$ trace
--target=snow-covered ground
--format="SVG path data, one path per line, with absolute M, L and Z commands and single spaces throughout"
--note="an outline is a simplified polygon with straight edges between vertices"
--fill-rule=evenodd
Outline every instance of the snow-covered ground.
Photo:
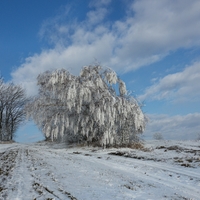
M 125 200 L 132 199 L 141 200 L 154 199 L 187 200 L 195 200 L 200 199 L 200 142 L 188 141 L 184 142 L 176 141 L 149 141 L 145 143 L 145 149 L 141 150 L 135 150 L 126 148 L 120 149 L 104 149 L 81 147 L 72 147 L 68 148 L 64 145 L 58 145 L 47 143 L 38 143 L 29 145 L 13 143 L 14 144 L 0 144 L 0 199 L 5 199 L 12 200 L 16 199 L 21 200 L 43 200 L 58 199 L 65 200 L 69 199 L 74 200 Z

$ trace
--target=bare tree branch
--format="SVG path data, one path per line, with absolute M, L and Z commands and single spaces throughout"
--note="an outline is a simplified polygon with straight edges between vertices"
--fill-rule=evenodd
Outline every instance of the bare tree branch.
M 28 101 L 26 97 L 25 92 L 20 86 L 17 86 L 12 83 L 4 84 L 2 77 L 0 80 L 0 140 L 13 140 L 14 134 L 18 128 L 20 124 L 24 121 L 25 117 L 25 114 L 24 107 Z

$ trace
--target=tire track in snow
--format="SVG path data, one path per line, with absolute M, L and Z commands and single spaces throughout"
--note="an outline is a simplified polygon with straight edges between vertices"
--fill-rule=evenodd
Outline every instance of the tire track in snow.
M 148 161 L 143 161 L 130 158 L 120 157 L 108 155 L 104 152 L 100 153 L 89 152 L 89 150 L 83 150 L 82 154 L 73 154 L 73 150 L 56 149 L 51 149 L 47 147 L 41 147 L 34 145 L 36 146 L 26 146 L 18 147 L 13 151 L 19 152 L 15 160 L 16 164 L 12 173 L 13 177 L 10 181 L 11 185 L 7 199 L 11 199 L 30 200 L 59 199 L 63 200 L 68 199 L 75 200 L 76 198 L 70 194 L 72 193 L 80 199 L 103 199 L 99 192 L 99 188 L 94 188 L 92 184 L 101 187 L 102 191 L 106 191 L 106 195 L 110 195 L 111 199 L 117 199 L 109 193 L 113 190 L 118 196 L 121 193 L 132 195 L 139 195 L 139 199 L 145 199 L 143 195 L 150 193 L 153 195 L 150 199 L 169 199 L 199 199 L 200 194 L 199 193 L 198 186 L 188 179 L 193 185 L 184 184 L 173 180 L 167 175 L 170 173 L 189 177 L 199 179 L 199 174 L 188 170 L 183 167 L 174 167 L 167 163 L 156 163 Z M 76 190 L 80 190 L 82 192 L 86 192 L 86 197 L 91 196 L 88 192 L 92 191 L 94 189 L 94 198 L 82 198 Z M 74 184 L 77 188 L 68 187 L 71 182 L 71 178 L 75 178 Z M 133 199 L 132 196 L 124 196 L 120 199 Z M 164 188 L 165 192 L 161 191 L 158 197 L 156 192 Z M 16 180 L 20 178 L 22 182 L 21 184 Z M 10 150 L 3 155 L 4 156 L 9 154 Z M 66 188 L 71 191 L 70 193 L 66 191 Z M 114 183 L 118 181 L 120 185 Z M 40 194 L 37 192 L 39 191 L 43 192 Z M 80 148 L 78 151 L 82 151 Z M 7 156 L 11 158 L 13 156 Z M 158 172 L 157 174 L 152 174 Z
M 195 179 L 198 178 L 199 184 L 200 185 L 200 178 L 199 174 L 190 172 L 188 174 L 185 170 L 184 172 L 179 169 L 175 170 L 170 167 L 163 166 L 163 164 L 159 165 L 160 164 L 154 163 L 152 164 L 147 161 L 139 161 L 135 159 L 131 161 L 129 159 L 133 159 L 131 158 L 126 158 L 122 159 L 122 161 L 119 165 L 119 162 L 116 163 L 112 162 L 114 161 L 116 162 L 115 157 L 116 156 L 110 156 L 115 159 L 110 160 L 106 160 L 106 162 L 102 163 L 99 159 L 98 162 L 100 163 L 104 165 L 104 164 L 111 168 L 119 169 L 120 170 L 131 173 L 138 177 L 138 178 L 141 177 L 145 179 L 149 179 L 149 176 L 152 181 L 153 181 L 164 185 L 171 188 L 176 189 L 186 194 L 190 194 L 190 196 L 196 199 L 199 199 L 200 193 L 200 187 L 197 189 L 192 186 L 186 185 L 184 183 L 176 182 L 167 178 L 162 177 L 164 176 L 154 175 L 150 173 L 152 172 L 148 172 L 148 167 L 156 168 L 157 169 L 161 170 L 166 173 L 170 172 L 177 174 L 186 176 L 190 178 L 191 176 Z M 146 170 L 146 174 L 145 174 L 139 170 L 133 168 L 134 164 L 138 164 L 139 169 L 142 165 L 143 166 L 147 167 Z M 127 162 L 123 159 L 128 159 L 130 162 L 127 166 Z M 129 165 L 132 164 L 132 166 Z
M 62 185 L 51 171 L 50 169 L 49 171 L 49 166 L 46 162 L 41 159 L 38 159 L 36 155 L 37 155 L 38 151 L 34 149 L 30 149 L 27 157 L 31 162 L 31 166 L 30 168 L 32 172 L 31 173 L 35 180 L 34 181 L 33 186 L 34 190 L 40 195 L 37 198 L 38 200 L 46 198 L 46 199 L 51 198 L 55 199 L 62 200 L 67 198 L 73 200 L 77 200 L 77 198 L 72 195 L 71 194 L 71 193 L 66 191 Z M 42 175 L 41 173 L 42 170 Z
M 56 172 L 56 175 L 52 174 L 54 179 L 58 179 L 60 184 L 61 184 L 62 188 L 68 188 L 69 191 L 73 191 L 71 192 L 80 199 L 84 200 L 91 199 L 97 200 L 98 199 L 128 199 L 133 199 L 124 195 L 123 196 L 124 191 L 120 184 L 112 188 L 112 179 L 115 178 L 113 173 L 112 177 L 107 177 L 107 173 L 105 169 L 95 169 L 89 162 L 89 167 L 87 161 L 86 164 L 82 158 L 81 160 L 82 162 L 78 159 L 73 154 L 69 154 L 65 151 L 53 151 L 48 149 L 43 151 L 45 155 L 45 159 L 48 163 L 48 167 L 51 171 Z M 41 154 L 35 156 L 42 158 Z M 60 161 L 59 164 L 55 164 L 56 161 Z M 105 198 L 103 193 L 101 192 L 106 193 L 106 198 Z M 111 182 L 107 179 L 111 178 Z M 131 192 L 126 192 L 127 193 L 133 193 Z
M 137 162 L 136 158 L 131 161 L 129 160 L 133 158 L 130 158 L 120 157 L 116 159 L 116 156 L 108 156 L 112 158 L 110 159 L 99 159 L 93 160 L 91 156 L 89 157 L 83 155 L 85 154 L 76 154 L 76 156 L 80 158 L 84 156 L 84 160 L 86 160 L 91 163 L 96 162 L 94 163 L 98 162 L 98 164 L 106 166 L 107 168 L 114 169 L 120 171 L 124 173 L 128 173 L 132 174 L 138 178 L 142 180 L 150 180 L 153 182 L 158 183 L 173 189 L 180 192 L 180 194 L 185 194 L 186 196 L 190 195 L 190 199 L 192 197 L 196 199 L 199 199 L 200 193 L 200 186 L 199 189 L 194 188 L 194 186 L 190 186 L 183 183 L 177 182 L 178 181 L 169 180 L 169 178 L 164 178 L 163 176 L 153 175 L 148 171 L 147 167 L 144 174 L 144 171 L 138 170 L 139 167 L 140 169 L 140 166 L 147 166 L 154 167 L 163 171 L 164 173 L 173 172 L 177 174 L 182 174 L 182 175 L 190 177 L 192 175 L 193 178 L 196 178 L 196 174 L 198 179 L 199 178 L 199 174 L 195 173 L 190 173 L 190 175 L 186 174 L 186 172 L 182 172 L 177 170 L 172 170 L 171 168 L 167 169 L 169 167 L 164 167 L 164 169 L 163 170 L 163 166 L 156 165 L 145 162 Z M 137 163 L 138 166 L 136 170 L 133 166 Z M 126 162 L 127 158 L 130 162 L 128 163 Z
M 9 198 L 19 200 L 32 199 L 34 195 L 34 192 L 30 190 L 32 183 L 33 179 L 30 174 L 28 170 L 28 161 L 25 155 L 25 149 L 26 148 L 22 147 L 18 149 L 18 154 L 16 158 L 16 165 L 12 175 L 12 183 L 10 187 Z M 27 195 L 28 193 L 28 197 Z
M 155 162 L 152 165 L 151 161 L 140 160 L 132 158 L 127 158 L 125 159 L 130 159 L 130 163 L 132 159 L 133 160 L 132 165 L 134 161 L 134 164 L 137 164 L 145 166 L 156 168 L 161 170 L 164 171 L 172 172 L 177 174 L 186 176 L 190 177 L 197 178 L 200 180 L 200 174 L 195 172 L 192 172 L 188 170 L 184 170 L 186 169 L 183 167 L 181 167 L 181 171 L 179 166 L 178 168 L 175 166 L 171 167 L 169 166 L 165 166 L 167 165 L 166 163 L 162 163 L 160 162 L 159 164 Z
M 8 183 L 11 177 L 12 172 L 15 165 L 16 156 L 18 152 L 16 151 L 11 150 L 6 152 L 5 152 L 1 155 L 0 160 L 0 199 L 5 199 L 7 197 L 8 191 Z
M 182 167 L 177 168 L 173 169 L 173 167 L 165 166 L 164 163 L 155 164 L 148 161 L 139 161 L 135 159 L 131 158 L 119 157 L 105 154 L 105 152 L 101 153 L 95 153 L 91 152 L 88 154 L 88 150 L 83 150 L 82 153 L 80 148 L 78 153 L 77 149 L 74 153 L 71 149 L 68 154 L 69 155 L 63 154 L 62 150 L 56 150 L 51 149 L 49 154 L 56 156 L 56 158 L 64 159 L 64 157 L 73 159 L 74 164 L 80 161 L 85 161 L 81 163 L 87 161 L 91 167 L 93 162 L 94 166 L 97 162 L 101 169 L 105 168 L 105 171 L 110 168 L 110 173 L 116 174 L 115 172 L 118 171 L 119 176 L 125 174 L 129 174 L 138 178 L 138 180 L 149 182 L 155 183 L 156 186 L 171 188 L 171 191 L 178 192 L 175 197 L 181 198 L 181 194 L 189 198 L 199 199 L 200 193 L 198 187 L 194 187 L 194 182 L 192 186 L 181 182 L 181 180 L 171 180 L 175 177 L 169 177 L 169 173 L 174 173 L 180 175 L 186 176 L 190 185 L 191 181 L 189 180 L 190 176 L 197 180 L 199 178 L 199 174 L 191 171 L 188 175 L 186 170 Z M 154 172 L 160 170 L 160 174 L 156 174 L 152 175 L 152 170 L 149 168 L 154 168 Z M 138 170 L 140 167 L 144 168 L 145 166 L 146 174 L 143 170 Z M 137 169 L 134 169 L 135 164 L 137 165 Z M 180 169 L 184 169 L 181 173 Z M 105 159 L 109 157 L 112 159 Z M 87 170 L 93 170 L 90 168 Z M 182 197 L 183 200 L 186 197 Z M 91 155 L 87 157 L 86 155 Z

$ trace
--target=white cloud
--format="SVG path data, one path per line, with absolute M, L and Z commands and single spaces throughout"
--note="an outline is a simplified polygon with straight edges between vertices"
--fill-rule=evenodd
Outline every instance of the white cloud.
M 100 0 L 96 1 L 91 1 L 89 5 L 90 7 L 94 7 L 98 8 L 99 7 L 106 6 L 111 3 L 112 0 Z
M 160 1 L 154 0 L 150 1 L 146 0 L 134 1 L 132 5 L 127 5 L 128 9 L 127 14 L 124 19 L 113 22 L 106 21 L 106 17 L 109 10 L 109 6 L 110 0 L 103 0 L 99 1 L 93 1 L 90 5 L 90 9 L 86 15 L 86 19 L 79 23 L 76 18 L 67 20 L 66 16 L 70 9 L 52 19 L 46 20 L 43 25 L 40 31 L 40 35 L 46 39 L 55 46 L 51 49 L 43 50 L 40 54 L 36 54 L 26 59 L 24 63 L 16 70 L 12 73 L 13 81 L 17 83 L 21 82 L 27 89 L 29 94 L 33 93 L 36 75 L 48 69 L 63 68 L 69 68 L 77 72 L 83 65 L 92 63 L 95 58 L 103 64 L 123 72 L 133 70 L 157 61 L 163 58 L 171 51 L 181 48 L 185 48 L 200 44 L 200 14 L 199 10 L 200 4 L 200 0 L 187 1 L 189 0 L 164 0 Z M 31 88 L 29 85 L 30 81 L 32 84 Z M 185 91 L 178 91 L 183 93 Z
M 67 48 L 61 49 L 52 49 L 47 51 L 43 51 L 41 54 L 37 54 L 33 56 L 26 59 L 25 63 L 20 66 L 17 70 L 12 73 L 13 80 L 17 83 L 22 85 L 27 91 L 28 95 L 32 95 L 36 94 L 37 90 L 36 85 L 36 79 L 39 73 L 41 73 L 47 70 L 66 68 L 73 74 L 78 74 L 81 68 L 82 67 L 91 63 L 95 61 L 96 55 L 98 55 L 98 59 L 105 63 L 106 63 L 111 55 L 112 50 L 111 48 L 113 40 L 112 36 L 108 35 L 104 35 L 101 39 L 96 41 L 95 43 L 91 45 L 75 46 L 71 46 Z
M 164 137 L 164 139 L 169 139 L 174 140 L 172 139 L 181 140 L 188 140 L 196 139 L 200 129 L 200 122 L 199 124 L 200 118 L 200 113 L 192 113 L 194 114 L 190 114 L 182 116 L 178 115 L 174 116 L 162 115 L 150 115 L 148 116 L 150 121 L 149 122 L 147 126 L 147 128 L 145 132 L 145 137 L 151 139 L 154 133 L 161 133 Z
M 88 23 L 92 24 L 96 24 L 102 22 L 102 21 L 105 17 L 107 13 L 107 9 L 103 8 L 100 8 L 94 11 L 89 11 L 87 14 L 88 19 Z
M 199 82 L 200 78 L 200 62 L 197 62 L 192 65 L 187 67 L 182 71 L 177 73 L 171 74 L 168 75 L 164 77 L 147 89 L 143 95 L 139 96 L 139 99 L 144 100 L 158 100 L 165 99 L 169 100 L 170 99 L 175 102 L 185 101 L 189 102 L 194 101 L 200 101 L 200 86 Z
M 169 51 L 174 50 L 178 48 L 185 47 L 189 47 L 193 45 L 200 45 L 200 39 L 199 35 L 200 29 L 200 14 L 197 8 L 200 6 L 200 1 L 193 1 L 189 2 L 186 0 L 180 0 L 176 1 L 170 0 L 166 0 L 160 1 L 154 0 L 150 1 L 144 0 L 142 1 L 134 1 L 132 8 L 133 14 L 128 16 L 122 29 L 122 23 L 117 23 L 117 28 L 123 33 L 123 37 L 119 38 L 118 42 L 122 45 L 116 51 L 118 57 L 122 60 L 127 60 L 131 59 L 133 68 L 136 60 L 136 68 L 137 66 L 137 62 L 144 59 L 147 59 L 146 63 L 142 63 L 139 66 L 153 62 L 158 60 L 169 53 Z

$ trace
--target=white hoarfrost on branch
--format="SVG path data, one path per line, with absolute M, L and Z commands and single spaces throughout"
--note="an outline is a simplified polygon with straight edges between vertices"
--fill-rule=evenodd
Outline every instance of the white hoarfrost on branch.
M 124 82 L 121 80 L 119 80 L 119 91 L 121 96 L 123 96 L 127 94 L 126 86 Z
M 114 71 L 110 69 L 103 70 L 98 64 L 97 66 L 87 66 L 83 68 L 79 76 L 74 76 L 64 69 L 58 70 L 52 72 L 48 71 L 38 76 L 39 94 L 26 108 L 27 113 L 43 131 L 46 139 L 54 141 L 61 141 L 81 143 L 88 142 L 92 142 L 101 145 L 126 144 L 130 143 L 136 138 L 138 133 L 143 133 L 145 126 L 145 117 L 141 109 L 136 100 L 132 97 L 127 95 L 126 85 L 123 81 L 119 79 Z M 112 84 L 117 84 L 119 87 L 119 94 L 118 96 Z

